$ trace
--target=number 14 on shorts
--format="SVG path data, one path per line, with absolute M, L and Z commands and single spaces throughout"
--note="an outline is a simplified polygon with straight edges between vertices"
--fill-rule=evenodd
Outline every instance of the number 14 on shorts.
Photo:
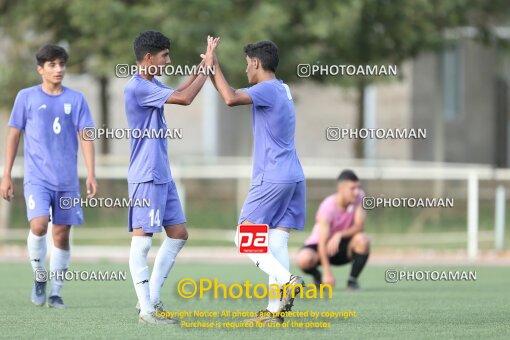
M 255 224 L 253 225 L 238 225 L 238 237 L 239 253 L 268 253 L 268 236 L 269 226 L 266 224 Z
M 150 225 L 151 227 L 155 226 L 159 226 L 161 225 L 160 218 L 160 210 L 158 209 L 150 209 L 149 213 L 150 221 Z

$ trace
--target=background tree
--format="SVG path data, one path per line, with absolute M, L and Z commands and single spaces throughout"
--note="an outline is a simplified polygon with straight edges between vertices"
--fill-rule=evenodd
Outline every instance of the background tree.
M 93 2 L 49 0 L 44 1 L 26 0 L 11 2 L 0 0 L 0 29 L 6 45 L 6 60 L 0 68 L 0 83 L 3 93 L 0 104 L 9 108 L 18 89 L 36 82 L 34 54 L 37 47 L 50 41 L 68 46 L 71 56 L 69 72 L 90 73 L 99 84 L 101 125 L 110 127 L 108 85 L 114 74 L 115 64 L 134 63 L 132 40 L 138 32 L 148 29 L 160 30 L 172 38 L 171 62 L 178 65 L 191 65 L 200 61 L 199 54 L 203 52 L 207 34 L 222 36 L 222 44 L 218 51 L 224 69 L 232 83 L 238 86 L 246 86 L 245 66 L 242 49 L 243 44 L 263 39 L 273 40 L 281 48 L 281 59 L 278 76 L 288 82 L 297 80 L 296 67 L 301 63 L 332 65 L 337 64 L 369 65 L 380 64 L 401 64 L 423 52 L 441 49 L 444 42 L 444 29 L 472 25 L 480 29 L 480 39 L 486 42 L 495 40 L 490 28 L 510 9 L 510 2 L 502 0 L 458 0 L 450 1 L 428 0 L 391 0 L 299 1 L 295 0 L 263 1 L 237 0 L 233 1 L 179 0 L 168 1 L 144 0 L 98 0 Z M 312 80 L 356 88 L 358 93 L 358 111 L 357 128 L 363 127 L 363 94 L 367 85 L 386 79 L 379 77 L 331 77 L 316 75 Z M 355 157 L 363 158 L 363 147 L 361 139 L 355 146 Z M 109 153 L 108 143 L 104 138 L 101 153 Z

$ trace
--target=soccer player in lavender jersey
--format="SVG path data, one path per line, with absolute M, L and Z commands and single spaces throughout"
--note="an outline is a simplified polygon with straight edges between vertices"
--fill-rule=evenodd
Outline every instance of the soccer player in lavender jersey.
M 83 130 L 94 126 L 87 102 L 82 94 L 62 85 L 62 81 L 65 73 L 68 54 L 62 47 L 54 45 L 45 45 L 36 53 L 37 69 L 42 78 L 42 84 L 21 90 L 16 98 L 9 122 L 4 173 L 0 190 L 3 198 L 9 202 L 15 193 L 11 173 L 21 135 L 24 131 L 24 194 L 27 207 L 27 217 L 30 224 L 30 229 L 27 241 L 28 251 L 35 278 L 32 293 L 32 301 L 35 305 L 42 306 L 46 303 L 46 268 L 45 264 L 47 248 L 46 235 L 51 210 L 53 245 L 50 261 L 50 271 L 58 274 L 51 280 L 48 307 L 65 308 L 61 295 L 63 280 L 59 279 L 67 269 L 70 261 L 70 247 L 69 240 L 70 228 L 84 223 L 81 206 L 68 206 L 68 199 L 80 197 L 77 170 L 78 135 L 88 173 L 86 181 L 87 197 L 93 197 L 96 192 L 96 183 L 94 171 L 94 146 L 92 141 L 88 141 L 83 138 Z M 62 197 L 67 203 L 62 206 Z
M 244 105 L 252 105 L 254 152 L 252 180 L 248 196 L 245 201 L 238 224 L 268 224 L 270 228 L 269 235 L 269 252 L 265 254 L 249 254 L 250 259 L 269 276 L 269 284 L 289 285 L 282 299 L 270 298 L 267 309 L 259 312 L 258 316 L 253 321 L 268 323 L 283 322 L 283 318 L 274 313 L 291 310 L 295 294 L 291 294 L 292 286 L 305 285 L 301 277 L 292 275 L 289 271 L 288 239 L 290 230 L 303 230 L 305 219 L 306 190 L 304 174 L 295 147 L 294 139 L 296 119 L 293 100 L 288 86 L 275 76 L 279 60 L 279 49 L 272 41 L 261 41 L 244 46 L 247 66 L 246 71 L 250 87 L 236 90 L 231 88 L 223 75 L 215 56 L 215 74 L 210 78 L 228 106 Z M 294 291 L 299 293 L 299 288 Z
M 360 187 L 360 181 L 353 171 L 345 170 L 338 176 L 337 193 L 326 197 L 320 206 L 316 215 L 316 223 L 311 234 L 298 254 L 298 265 L 304 272 L 312 275 L 316 286 L 321 283 L 335 285 L 335 279 L 331 270 L 331 265 L 342 265 L 352 262 L 351 272 L 347 282 L 347 290 L 359 290 L 358 277 L 366 264 L 369 254 L 369 239 L 364 232 L 365 212 L 361 204 L 364 194 Z M 322 277 L 318 269 L 319 264 L 323 266 L 324 274 Z
M 151 207 L 130 207 L 128 215 L 129 231 L 133 233 L 129 259 L 129 266 L 138 300 L 139 322 L 154 324 L 176 324 L 178 320 L 163 317 L 163 305 L 160 299 L 160 291 L 173 265 L 177 255 L 186 242 L 188 235 L 185 225 L 186 221 L 171 173 L 167 153 L 167 142 L 165 138 L 140 138 L 131 140 L 131 153 L 128 174 L 128 187 L 130 199 L 148 199 Z M 169 64 L 170 39 L 158 31 L 141 32 L 134 40 L 134 51 L 140 71 L 130 79 L 124 89 L 125 107 L 129 128 L 147 131 L 151 130 L 158 131 L 167 129 L 164 113 L 164 104 L 189 105 L 193 100 L 208 78 L 207 74 L 192 75 L 178 88 L 174 90 L 158 81 L 153 75 L 145 72 L 154 69 L 161 70 L 164 65 Z M 160 233 L 165 228 L 166 237 L 157 253 L 152 274 L 149 281 L 149 271 L 147 263 L 147 255 L 151 246 L 153 233 Z M 207 51 L 200 65 L 213 66 L 212 52 L 214 39 L 208 37 Z

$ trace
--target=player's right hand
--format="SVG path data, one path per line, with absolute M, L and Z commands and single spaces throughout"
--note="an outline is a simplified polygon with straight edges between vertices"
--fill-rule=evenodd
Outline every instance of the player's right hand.
M 207 40 L 208 43 L 206 53 L 205 55 L 201 55 L 202 58 L 204 58 L 204 62 L 206 66 L 213 66 L 215 57 L 214 52 L 216 47 L 219 43 L 219 38 L 214 38 L 208 35 Z
M 9 176 L 4 176 L 2 179 L 1 183 L 0 188 L 1 195 L 3 199 L 10 202 L 12 197 L 14 196 L 14 188 L 11 177 Z
M 324 284 L 328 284 L 332 286 L 330 287 L 334 287 L 335 285 L 335 278 L 332 274 L 332 273 L 325 272 L 322 278 L 322 283 Z
M 95 177 L 91 176 L 93 177 L 88 176 L 86 180 L 87 198 L 91 198 L 94 197 L 97 191 L 97 183 Z
M 341 233 L 337 232 L 328 240 L 326 247 L 327 253 L 329 257 L 333 257 L 334 256 L 338 253 L 340 241 L 342 237 Z

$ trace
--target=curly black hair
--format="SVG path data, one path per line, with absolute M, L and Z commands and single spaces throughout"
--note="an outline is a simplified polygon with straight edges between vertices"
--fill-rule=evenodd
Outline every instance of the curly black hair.
M 152 30 L 148 30 L 138 34 L 134 41 L 134 50 L 135 56 L 137 61 L 141 61 L 147 53 L 155 54 L 165 49 L 170 49 L 171 40 L 160 32 Z
M 275 73 L 279 62 L 279 49 L 276 44 L 271 41 L 259 41 L 259 42 L 248 44 L 244 47 L 244 51 L 247 56 L 251 58 L 258 58 L 261 62 L 263 70 L 269 70 Z

